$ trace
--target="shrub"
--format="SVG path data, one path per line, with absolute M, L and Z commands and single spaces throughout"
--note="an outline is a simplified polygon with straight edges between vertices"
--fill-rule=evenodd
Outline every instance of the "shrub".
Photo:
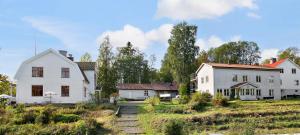
M 42 110 L 41 111 L 39 115 L 38 115 L 36 119 L 36 123 L 44 124 L 48 124 L 49 123 L 51 118 L 52 112 L 53 111 L 51 107 L 46 107 Z
M 182 83 L 182 84 L 179 85 L 179 94 L 182 95 L 180 96 L 187 95 L 187 89 L 188 91 L 187 85 Z
M 205 95 L 201 93 L 197 92 L 193 94 L 191 99 L 189 103 L 189 105 L 190 109 L 194 110 L 198 110 L 198 111 L 203 109 L 207 104 L 208 100 L 206 95 Z
M 172 120 L 168 121 L 165 125 L 163 130 L 165 135 L 183 135 L 183 127 L 184 123 L 182 121 L 178 120 Z
M 23 123 L 34 123 L 37 115 L 36 116 L 35 112 L 32 110 L 29 111 L 22 114 Z
M 68 123 L 75 122 L 79 120 L 80 118 L 81 117 L 75 114 L 57 114 L 59 115 L 54 115 L 53 118 L 52 118 L 55 123 L 59 122 Z
M 146 103 L 152 105 L 153 106 L 161 104 L 160 103 L 160 99 L 158 97 L 154 96 L 155 97 L 150 97 L 145 100 Z
M 227 106 L 228 104 L 228 99 L 224 97 L 223 97 L 221 93 L 218 93 L 213 99 L 212 101 L 213 105 L 218 106 Z
M 211 94 L 207 92 L 205 92 L 201 93 L 201 94 L 203 98 L 206 102 L 210 102 L 212 99 L 212 95 Z
M 185 104 L 189 102 L 189 97 L 187 95 L 184 95 L 180 96 L 179 100 L 180 104 Z
M 180 100 L 178 98 L 174 98 L 171 100 L 172 104 L 176 105 L 180 104 Z
M 14 110 L 15 110 L 15 113 L 21 113 L 25 111 L 25 105 L 23 104 L 18 104 Z

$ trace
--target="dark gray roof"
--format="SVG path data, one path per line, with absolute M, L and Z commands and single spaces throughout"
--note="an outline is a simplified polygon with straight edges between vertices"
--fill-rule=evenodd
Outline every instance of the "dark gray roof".
M 97 62 L 76 62 L 80 68 L 80 69 L 85 70 L 95 70 L 95 69 L 96 65 L 95 67 L 96 63 Z
M 127 83 L 123 84 L 118 84 L 117 87 L 119 90 L 147 90 L 164 91 L 177 91 L 178 89 L 177 85 L 175 84 L 177 83 L 160 83 L 144 84 Z
M 96 62 L 76 62 L 80 69 L 82 74 L 83 74 L 85 81 L 87 81 L 89 84 L 89 81 L 87 77 L 84 72 L 86 70 L 95 70 L 95 66 Z

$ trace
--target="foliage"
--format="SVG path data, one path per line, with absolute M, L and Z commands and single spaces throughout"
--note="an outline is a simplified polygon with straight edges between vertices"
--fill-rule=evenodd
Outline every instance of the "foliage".
M 189 102 L 189 96 L 185 95 L 181 95 L 183 96 L 180 96 L 179 100 L 180 104 L 185 104 Z
M 97 79 L 97 86 L 100 87 L 101 87 L 101 96 L 108 99 L 111 94 L 116 92 L 116 88 L 117 78 L 116 70 L 113 53 L 112 52 L 112 47 L 110 43 L 109 37 L 105 37 L 104 40 L 100 46 L 98 59 L 97 62 L 97 68 L 98 66 L 97 74 L 98 78 Z
M 171 120 L 167 122 L 164 127 L 164 131 L 163 129 L 165 135 L 181 135 L 185 134 L 183 132 L 183 127 L 184 123 L 182 121 L 178 120 Z
M 46 107 L 45 108 L 41 110 L 40 114 L 38 115 L 36 119 L 36 123 L 43 124 L 48 124 L 50 122 L 52 114 L 52 110 L 53 111 L 51 107 L 48 106 Z
M 155 96 L 154 97 L 150 97 L 145 100 L 145 104 L 146 103 L 152 106 L 159 105 L 160 104 L 160 100 L 159 97 Z
M 169 40 L 168 41 L 169 45 L 164 61 L 168 63 L 168 66 L 171 66 L 171 70 L 172 76 L 175 80 L 176 82 L 181 83 L 189 83 L 190 79 L 190 74 L 194 73 L 197 67 L 196 62 L 196 57 L 198 54 L 199 49 L 195 44 L 196 40 L 197 26 L 192 25 L 188 25 L 185 21 L 174 26 L 171 32 L 171 36 Z
M 210 96 L 208 95 L 210 94 L 197 92 L 193 94 L 189 103 L 189 105 L 190 109 L 199 111 L 203 109 L 208 103 L 210 100 Z
M 228 99 L 224 97 L 221 93 L 219 93 L 215 96 L 214 97 L 212 101 L 213 105 L 218 106 L 227 106 L 228 104 Z
M 187 93 L 188 89 L 187 91 L 187 85 L 183 83 L 182 82 L 179 86 L 179 94 L 182 96 L 189 94 Z
M 159 72 L 159 80 L 162 82 L 170 82 L 170 83 L 174 81 L 172 74 L 172 71 L 170 63 L 168 59 L 168 53 L 166 53 L 163 60 L 162 61 L 162 65 Z
M 244 64 L 253 65 L 257 63 L 261 57 L 260 56 L 260 50 L 258 46 L 255 42 L 243 41 L 240 41 L 236 42 L 232 42 L 226 43 L 216 48 L 212 48 L 207 52 L 209 56 L 208 59 L 211 62 L 223 63 L 238 64 Z
M 299 55 L 300 49 L 296 47 L 290 47 L 286 49 L 279 52 L 278 54 L 278 58 L 279 60 L 283 59 L 288 58 L 293 61 L 297 64 L 300 65 L 300 57 Z
M 10 92 L 11 86 L 10 87 L 11 83 L 8 79 L 8 76 L 4 75 L 5 74 L 0 74 L 0 94 L 8 94 L 9 96 Z M 16 91 L 15 87 L 13 87 L 13 91 L 12 91 L 13 93 L 11 94 L 15 95 Z
M 81 55 L 80 62 L 92 62 L 92 59 L 91 54 L 90 54 L 86 52 L 82 57 Z
M 55 123 L 59 122 L 68 123 L 75 122 L 79 120 L 80 118 L 81 117 L 75 114 L 57 114 L 52 117 L 54 118 L 52 118 Z
M 126 46 L 118 48 L 118 53 L 116 59 L 115 67 L 117 68 L 118 77 L 121 83 L 150 83 L 150 70 L 149 65 L 147 60 L 144 59 L 145 55 L 142 53 L 141 53 L 139 49 L 133 47 L 133 46 L 129 41 Z
M 178 98 L 172 98 L 171 103 L 175 105 L 181 104 L 180 103 L 180 99 Z

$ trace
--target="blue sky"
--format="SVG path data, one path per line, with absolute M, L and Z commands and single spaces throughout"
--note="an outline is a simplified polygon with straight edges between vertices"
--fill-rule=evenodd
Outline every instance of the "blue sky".
M 184 20 L 191 24 L 198 25 L 197 43 L 202 49 L 207 49 L 211 47 L 216 47 L 225 42 L 241 40 L 245 40 L 257 42 L 261 48 L 262 58 L 268 58 L 274 56 L 278 51 L 291 46 L 300 47 L 300 20 L 299 16 L 300 0 L 212 0 L 91 0 L 87 1 L 71 0 L 45 0 L 41 1 L 33 0 L 0 0 L 0 72 L 8 75 L 12 78 L 22 61 L 26 60 L 34 55 L 34 45 L 36 40 L 38 53 L 49 48 L 57 49 L 65 49 L 74 55 L 77 60 L 86 52 L 92 53 L 94 61 L 97 57 L 99 44 L 104 36 L 109 35 L 112 43 L 114 47 L 124 46 L 127 41 L 132 41 L 135 46 L 139 48 L 148 55 L 155 54 L 157 58 L 155 67 L 160 68 L 160 61 L 167 49 L 167 40 L 170 35 L 170 31 L 173 25 Z

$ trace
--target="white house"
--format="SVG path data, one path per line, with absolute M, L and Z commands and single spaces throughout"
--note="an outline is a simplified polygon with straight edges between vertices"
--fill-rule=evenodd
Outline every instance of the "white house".
M 19 68 L 15 76 L 16 84 L 17 84 L 16 89 L 16 99 L 17 103 L 46 103 L 51 101 L 53 103 L 74 103 L 86 101 L 90 99 L 90 95 L 95 91 L 95 62 L 83 63 L 77 63 L 73 61 L 72 55 L 67 56 L 67 51 L 59 51 L 59 53 L 53 49 L 49 49 L 23 62 Z
M 197 86 L 196 91 L 208 92 L 213 95 L 219 93 L 223 94 L 226 98 L 239 98 L 242 100 L 273 99 L 277 100 L 281 99 L 280 84 L 280 73 L 279 69 L 270 67 L 249 65 L 231 64 L 207 63 L 203 63 L 196 72 L 196 76 Z
M 280 69 L 281 87 L 281 96 L 284 97 L 293 97 L 300 96 L 300 82 L 299 84 L 300 78 L 300 69 L 299 65 L 298 65 L 289 59 L 283 59 L 279 61 L 275 61 L 277 60 L 274 58 L 269 62 L 271 63 L 264 66 L 266 66 L 274 68 L 278 68 Z
M 143 84 L 130 84 L 126 83 L 128 84 L 118 84 L 117 87 L 119 92 L 119 96 L 120 98 L 136 100 L 143 100 L 149 97 L 157 96 L 165 98 L 171 98 L 175 97 L 178 93 L 178 88 L 176 84 L 172 83 L 161 83 Z

